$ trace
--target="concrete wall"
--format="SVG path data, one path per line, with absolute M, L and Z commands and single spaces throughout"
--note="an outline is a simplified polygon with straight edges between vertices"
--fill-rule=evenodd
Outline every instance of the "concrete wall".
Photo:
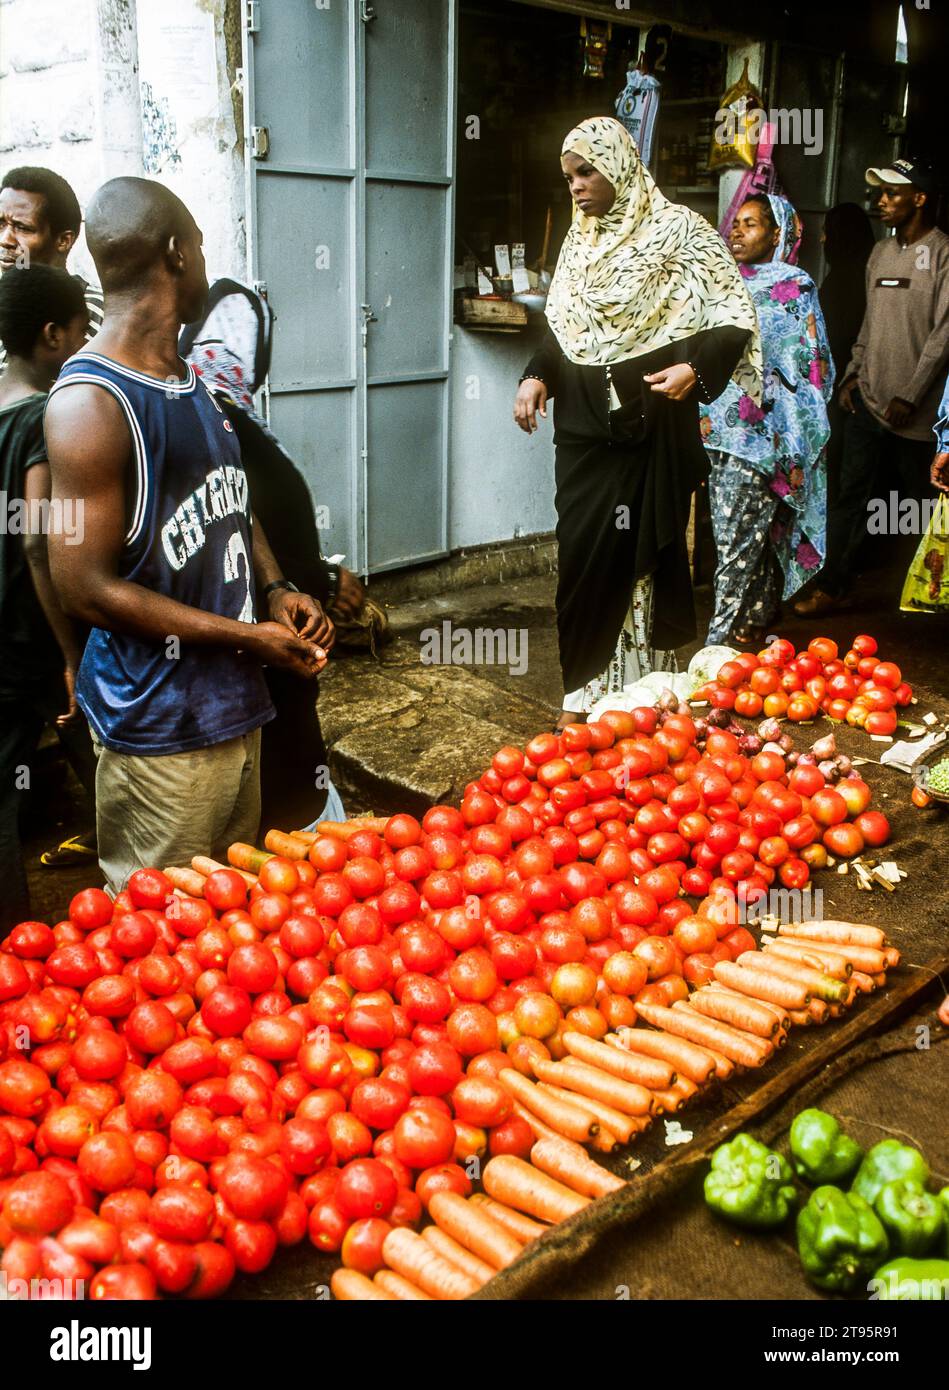
M 139 53 L 143 122 L 143 161 L 145 173 L 166 183 L 187 205 L 204 233 L 205 255 L 211 280 L 223 275 L 246 278 L 246 255 L 243 154 L 236 114 L 240 109 L 236 83 L 239 60 L 239 21 L 236 47 L 233 40 L 238 13 L 237 0 L 137 0 Z
M 554 470 L 551 414 L 529 438 L 513 422 L 513 403 L 518 380 L 542 333 L 542 321 L 532 321 L 530 327 L 518 333 L 481 332 L 455 326 L 453 332 L 451 378 L 451 424 L 449 466 L 449 545 L 451 550 L 550 531 L 555 524 L 554 497 Z
M 83 208 L 99 184 L 119 174 L 146 175 L 168 183 L 191 208 L 204 231 L 209 274 L 245 275 L 243 161 L 238 124 L 239 96 L 231 91 L 239 62 L 239 0 L 0 0 L 0 169 L 23 164 L 50 166 L 70 181 Z M 95 272 L 82 239 L 70 259 L 71 268 L 94 280 Z

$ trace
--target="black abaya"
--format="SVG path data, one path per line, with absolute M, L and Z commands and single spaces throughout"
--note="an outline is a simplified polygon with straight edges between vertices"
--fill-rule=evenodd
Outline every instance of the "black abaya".
M 654 623 L 651 646 L 670 650 L 693 639 L 696 627 L 686 536 L 692 493 L 708 469 L 699 429 L 697 402 L 715 399 L 724 390 L 750 334 L 744 329 L 725 327 L 705 331 L 610 368 L 622 407 L 611 411 L 607 368 L 577 365 L 565 357 L 551 331 L 524 370 L 526 375 L 542 378 L 554 400 L 559 572 L 556 601 L 561 665 L 566 692 L 582 687 L 605 669 L 616 647 L 636 580 L 654 576 Z M 690 362 L 700 379 L 688 398 L 678 403 L 651 391 L 642 377 L 681 362 Z

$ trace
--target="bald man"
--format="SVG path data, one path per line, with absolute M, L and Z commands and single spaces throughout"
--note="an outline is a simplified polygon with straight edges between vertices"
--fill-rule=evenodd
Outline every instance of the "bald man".
M 99 861 L 111 889 L 119 891 L 137 866 L 187 865 L 195 853 L 221 857 L 233 840 L 255 840 L 258 831 L 260 727 L 274 715 L 260 667 L 270 664 L 312 679 L 325 663 L 334 632 L 319 603 L 285 581 L 249 506 L 247 484 L 232 424 L 177 351 L 179 327 L 200 317 L 208 290 L 200 230 L 184 204 L 162 185 L 141 178 L 119 178 L 102 186 L 87 209 L 87 239 L 105 294 L 105 318 L 93 352 L 81 352 L 68 362 L 50 396 L 44 421 L 54 500 L 82 499 L 83 541 L 69 548 L 50 536 L 51 573 L 65 610 L 93 627 L 78 674 L 76 696 L 90 723 L 98 756 L 96 783 Z M 256 622 L 259 595 L 268 616 Z

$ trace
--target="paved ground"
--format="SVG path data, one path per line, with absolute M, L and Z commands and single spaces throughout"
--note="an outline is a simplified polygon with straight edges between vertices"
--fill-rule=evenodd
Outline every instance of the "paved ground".
M 553 604 L 554 576 L 514 580 L 503 586 L 483 585 L 392 607 L 390 614 L 396 639 L 375 659 L 367 653 L 348 654 L 333 661 L 322 682 L 320 709 L 334 770 L 349 810 L 386 813 L 399 809 L 420 811 L 435 801 L 457 801 L 466 782 L 481 772 L 500 743 L 520 742 L 554 722 L 559 707 L 560 683 Z M 798 644 L 819 632 L 845 643 L 860 630 L 875 634 L 885 655 L 897 660 L 919 693 L 918 714 L 932 707 L 944 719 L 949 717 L 949 619 L 899 613 L 898 596 L 907 562 L 895 555 L 888 566 L 862 579 L 852 609 L 816 623 L 788 617 L 775 626 Z M 80 827 L 82 813 L 77 788 L 53 755 L 48 758 L 46 812 L 39 806 L 26 840 L 35 915 L 55 921 L 77 888 L 98 881 L 95 865 L 55 871 L 39 868 L 38 855 L 51 843 Z M 498 629 L 515 634 L 515 643 L 528 639 L 524 674 L 512 674 L 507 665 L 430 665 L 420 660 L 427 641 L 447 620 L 458 630 Z M 913 814 L 905 832 L 944 839 L 948 818 L 935 811 Z M 700 628 L 707 622 L 711 596 L 707 588 L 698 593 Z M 510 654 L 517 669 L 524 647 L 515 645 Z M 860 737 L 862 751 L 879 750 L 877 746 Z M 680 654 L 685 660 L 702 642 Z

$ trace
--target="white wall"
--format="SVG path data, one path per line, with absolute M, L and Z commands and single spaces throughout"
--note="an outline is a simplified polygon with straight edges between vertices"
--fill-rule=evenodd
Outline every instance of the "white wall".
M 228 69 L 224 29 L 228 0 L 137 0 L 139 71 L 143 109 L 144 165 L 146 174 L 165 183 L 186 203 L 202 230 L 210 279 L 225 275 L 246 279 L 246 256 L 243 152 L 238 142 L 231 91 L 236 74 Z
M 514 334 L 474 331 L 456 325 L 453 330 L 451 381 L 451 424 L 449 466 L 449 545 L 451 550 L 551 531 L 555 525 L 554 494 L 554 462 L 551 412 L 532 437 L 523 433 L 513 422 L 513 402 L 520 376 L 542 333 L 539 325 Z
M 154 177 L 169 185 L 188 204 L 204 231 L 209 274 L 245 275 L 243 160 L 233 113 L 224 31 L 228 0 L 0 0 L 0 170 L 27 163 L 52 168 L 71 183 L 83 208 L 101 182 L 121 174 Z M 96 275 L 82 239 L 70 260 L 71 268 L 93 279 Z M 143 136 L 143 82 L 150 88 Z M 155 110 L 164 116 L 164 130 L 156 134 Z

